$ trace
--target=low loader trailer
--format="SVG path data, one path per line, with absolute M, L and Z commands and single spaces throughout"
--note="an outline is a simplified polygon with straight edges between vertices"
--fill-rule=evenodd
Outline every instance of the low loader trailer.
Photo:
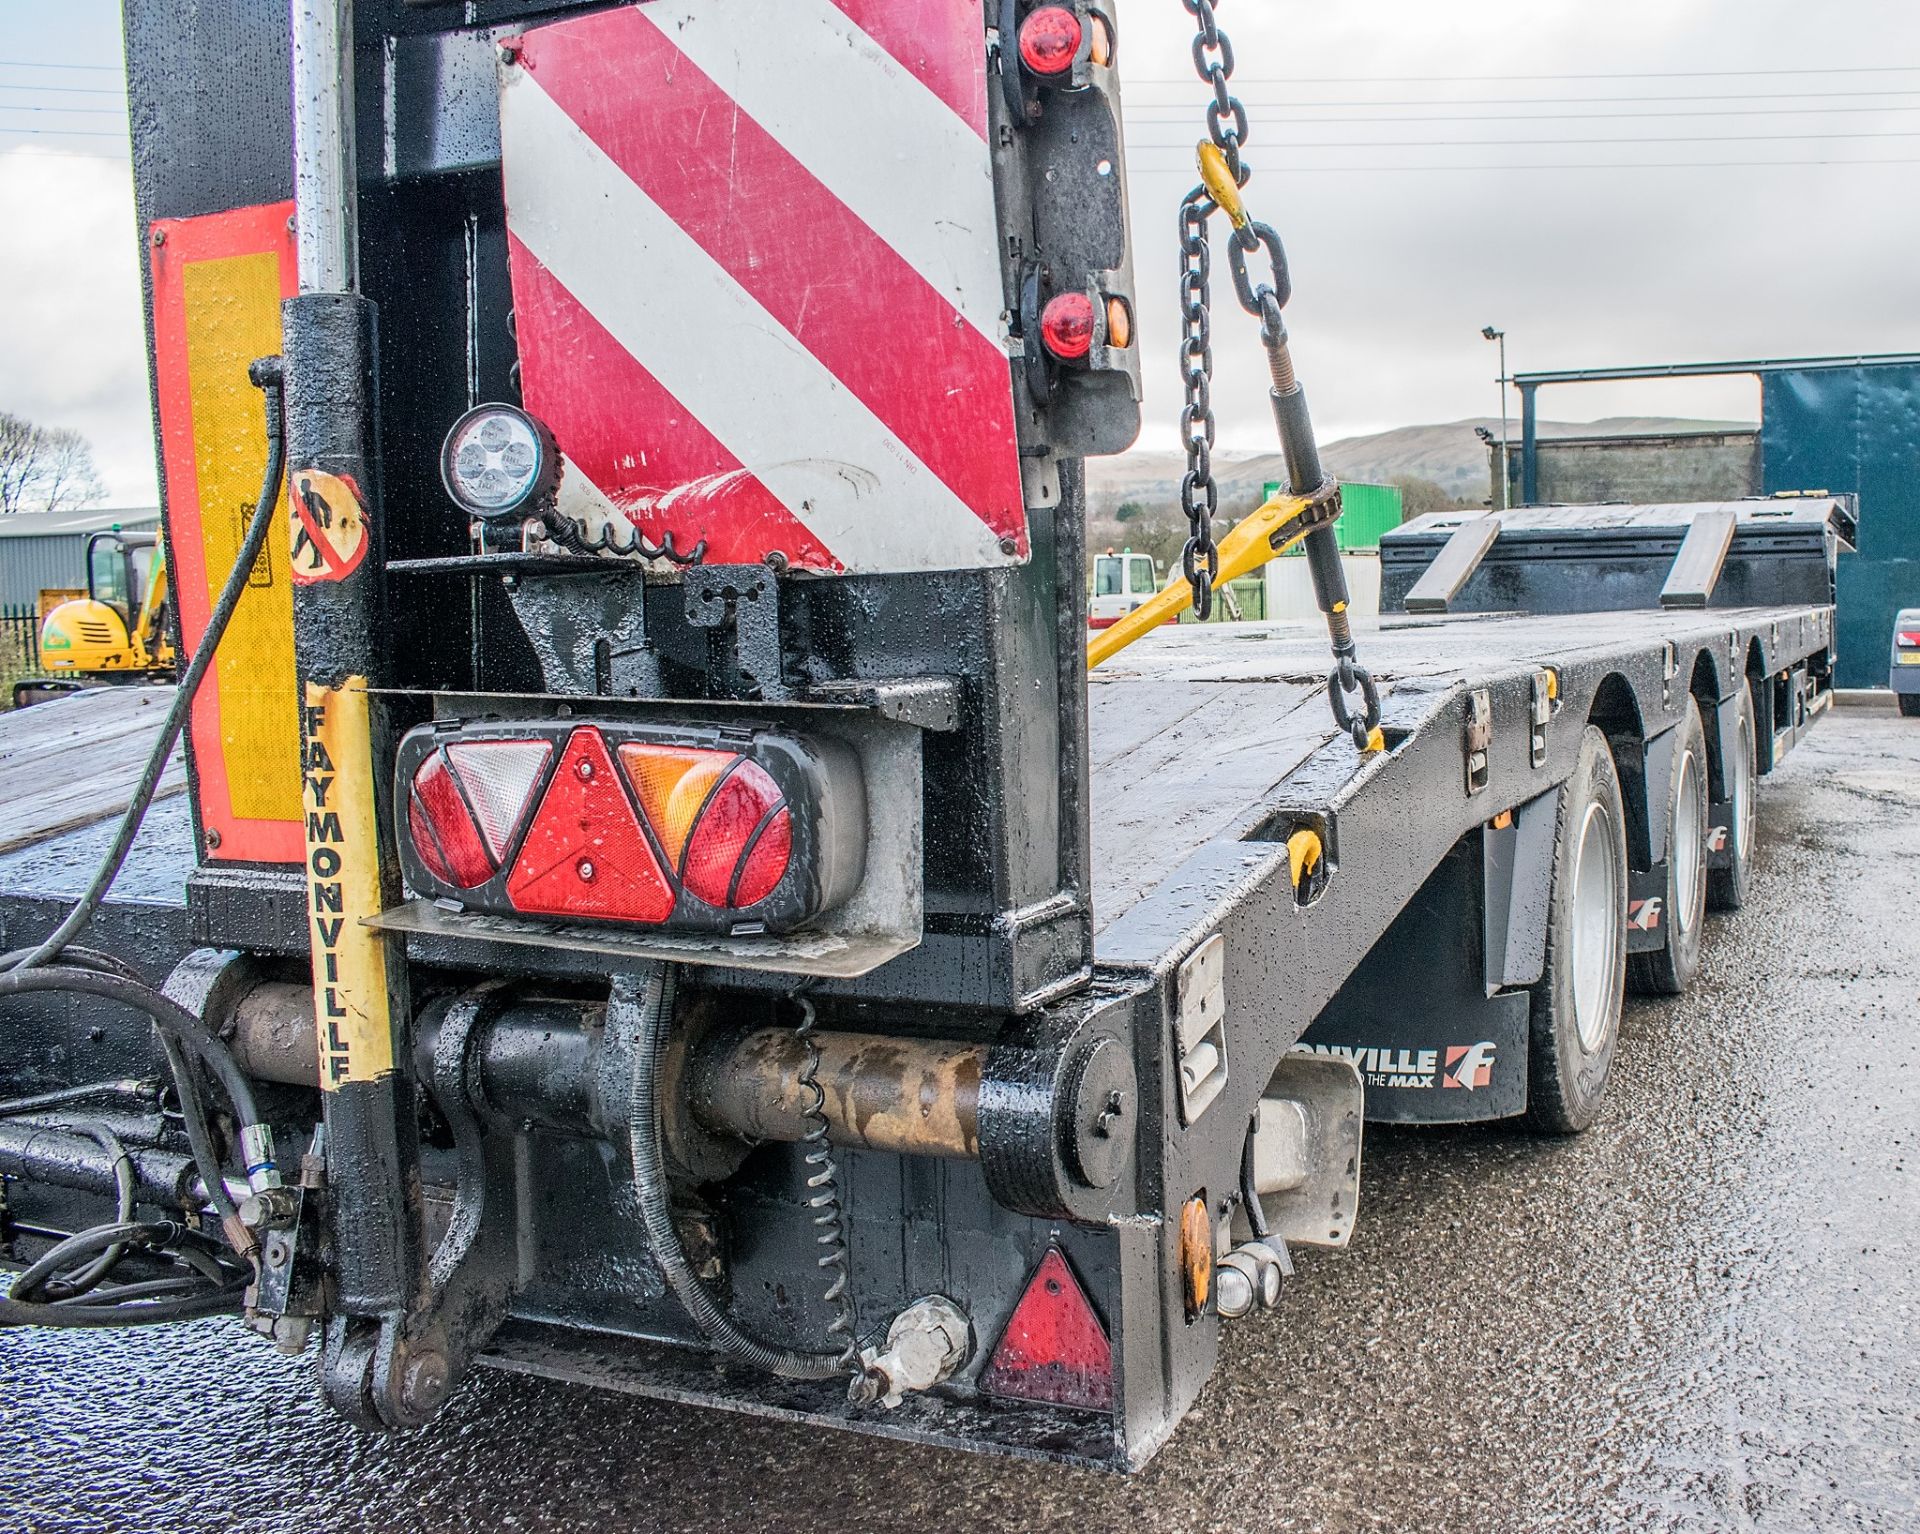
M 1506 1119 L 1577 1134 L 1600 1112 L 1627 988 L 1678 994 L 1695 979 L 1708 909 L 1739 906 L 1751 881 L 1759 783 L 1832 700 L 1834 570 L 1858 511 L 1840 497 L 1422 518 L 1382 540 L 1384 621 L 1358 633 L 1346 614 L 1334 520 L 1282 314 L 1292 290 L 1278 234 L 1254 217 L 1229 45 L 1210 0 L 1185 0 L 1212 109 L 1180 229 L 1190 537 L 1181 580 L 1088 642 L 1082 459 L 1134 440 L 1140 387 L 1114 15 L 1091 0 L 478 0 L 127 2 L 127 64 L 180 681 L 127 814 L 81 826 L 59 805 L 0 844 L 0 1257 L 15 1273 L 0 1325 L 103 1327 L 225 1315 L 314 1365 L 327 1401 L 370 1431 L 424 1428 L 478 1365 L 930 1442 L 1131 1470 L 1165 1444 L 1214 1368 L 1223 1325 L 1281 1303 L 1298 1246 L 1345 1246 L 1356 1224 L 1364 1123 Z M 1212 522 L 1212 230 L 1264 351 L 1293 489 L 1217 539 Z M 1166 625 L 1166 618 L 1294 543 L 1304 544 L 1326 625 Z M 92 694 L 33 710 L 86 760 Z M 8 753 L 0 721 L 0 802 L 62 761 Z M 174 735 L 185 736 L 187 792 L 152 801 Z

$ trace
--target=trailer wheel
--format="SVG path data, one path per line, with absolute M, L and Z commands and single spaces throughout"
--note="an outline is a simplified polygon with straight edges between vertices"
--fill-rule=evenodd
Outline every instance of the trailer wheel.
M 1698 972 L 1707 890 L 1707 842 L 1709 810 L 1705 732 L 1697 702 L 1690 699 L 1679 730 L 1667 809 L 1667 858 L 1663 917 L 1664 947 L 1628 956 L 1628 978 L 1637 992 L 1665 995 L 1682 995 Z
M 1730 865 L 1709 870 L 1707 896 L 1709 910 L 1724 912 L 1738 910 L 1745 904 L 1750 888 L 1752 850 L 1757 829 L 1758 761 L 1755 713 L 1750 682 L 1741 687 L 1738 697 L 1738 720 L 1732 741 L 1723 741 L 1723 776 L 1728 788 L 1731 811 L 1728 841 Z
M 1901 716 L 1909 718 L 1920 717 L 1920 693 L 1903 693 L 1898 696 L 1898 705 Z
M 1586 1129 L 1597 1115 L 1617 1042 L 1625 983 L 1627 875 L 1624 805 L 1616 766 L 1605 735 L 1595 726 L 1587 726 L 1574 772 L 1561 789 L 1553 860 L 1545 973 L 1531 993 L 1528 1122 L 1538 1131 L 1569 1135 Z

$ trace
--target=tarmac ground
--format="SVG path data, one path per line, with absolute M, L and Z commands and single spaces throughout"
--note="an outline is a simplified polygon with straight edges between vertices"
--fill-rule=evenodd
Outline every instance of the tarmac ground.
M 1550 1142 L 1507 1127 L 1369 1133 L 1359 1233 L 1345 1253 L 1307 1253 L 1281 1312 L 1232 1325 L 1215 1376 L 1175 1438 L 1147 1470 L 1131 1479 L 854 1437 L 482 1371 L 428 1432 L 393 1442 L 358 1436 L 320 1405 L 303 1361 L 280 1358 L 224 1321 L 167 1334 L 0 1334 L 0 1529 L 54 1530 L 890 1531 L 1037 1530 L 1886 1531 L 1920 1528 L 1920 841 L 1920 727 L 1884 707 L 1837 709 L 1763 788 L 1756 896 L 1743 912 L 1713 919 L 1701 981 L 1687 999 L 1630 1002 L 1604 1117 L 1584 1137 Z

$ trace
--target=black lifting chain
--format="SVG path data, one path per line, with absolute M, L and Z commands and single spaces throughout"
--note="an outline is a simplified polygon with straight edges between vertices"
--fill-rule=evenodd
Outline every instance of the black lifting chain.
M 1211 616 L 1215 553 L 1211 522 L 1218 509 L 1218 488 L 1212 473 L 1211 454 L 1216 438 L 1216 422 L 1211 403 L 1212 376 L 1210 219 L 1217 205 L 1203 184 L 1187 194 L 1178 213 L 1181 260 L 1180 301 L 1184 332 L 1180 355 L 1185 392 L 1180 432 L 1188 466 L 1181 486 L 1181 504 L 1190 528 L 1182 556 L 1183 573 L 1190 584 L 1195 615 L 1203 622 Z M 1212 87 L 1214 98 L 1207 107 L 1208 131 L 1237 185 L 1244 185 L 1251 172 L 1240 156 L 1249 128 L 1246 110 L 1229 88 L 1235 61 L 1230 40 L 1219 28 L 1211 0 L 1182 0 L 1199 25 L 1191 52 L 1199 77 Z
M 1289 464 L 1294 493 L 1308 498 L 1328 525 L 1338 514 L 1338 486 L 1323 473 L 1293 369 L 1282 312 L 1292 293 L 1287 257 L 1276 230 L 1249 217 L 1238 194 L 1252 175 L 1242 151 L 1251 134 L 1245 105 L 1232 93 L 1233 47 L 1218 23 L 1214 0 L 1181 0 L 1198 25 L 1191 52 L 1198 75 L 1213 92 L 1205 112 L 1210 143 L 1201 145 L 1202 182 L 1184 197 L 1179 216 L 1183 334 L 1181 364 L 1185 393 L 1180 432 L 1188 463 L 1180 498 L 1191 531 L 1181 558 L 1198 619 L 1210 618 L 1217 559 L 1211 524 L 1219 505 L 1211 458 L 1217 434 L 1211 396 L 1212 375 L 1210 219 L 1225 211 L 1231 224 L 1229 262 L 1237 299 L 1259 322 L 1273 380 L 1275 410 Z M 1336 663 L 1328 694 L 1336 721 L 1362 751 L 1367 750 L 1381 714 L 1378 693 L 1368 672 L 1357 664 L 1344 585 L 1336 562 L 1324 578 L 1316 568 L 1315 584 L 1327 613 Z M 1269 279 L 1256 280 L 1249 259 L 1264 251 Z M 1330 539 L 1330 526 L 1322 526 L 1312 536 Z

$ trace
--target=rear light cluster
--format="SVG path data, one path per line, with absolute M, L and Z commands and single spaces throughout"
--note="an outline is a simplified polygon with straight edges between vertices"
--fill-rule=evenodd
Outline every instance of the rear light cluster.
M 1899 648 L 1920 648 L 1920 630 L 1901 630 L 1896 632 L 1896 643 Z
M 1088 360 L 1097 339 L 1096 317 L 1098 313 L 1094 298 L 1084 291 L 1070 291 L 1058 294 L 1048 301 L 1040 315 L 1041 339 L 1048 353 L 1060 362 L 1079 363 Z M 1124 350 L 1132 344 L 1132 314 L 1126 299 L 1111 295 L 1104 300 L 1106 326 L 1105 345 L 1112 350 Z
M 1072 10 L 1056 5 L 1045 5 L 1033 10 L 1019 28 L 1019 50 L 1024 65 L 1037 76 L 1050 78 L 1066 74 L 1070 71 L 1081 49 L 1084 33 L 1079 19 Z
M 832 743 L 805 743 L 761 732 L 736 741 L 714 731 L 565 723 L 417 728 L 402 741 L 397 764 L 403 866 L 415 891 L 477 911 L 708 931 L 785 930 L 843 901 L 861 877 L 865 841 L 864 796 L 852 753 Z
M 1084 21 L 1076 9 L 1068 5 L 1042 3 L 1030 10 L 1018 29 L 1018 50 L 1022 64 L 1035 78 L 1051 86 L 1070 85 L 1074 66 L 1083 60 L 1104 68 L 1113 64 L 1114 38 L 1112 23 L 1103 12 L 1087 8 Z

